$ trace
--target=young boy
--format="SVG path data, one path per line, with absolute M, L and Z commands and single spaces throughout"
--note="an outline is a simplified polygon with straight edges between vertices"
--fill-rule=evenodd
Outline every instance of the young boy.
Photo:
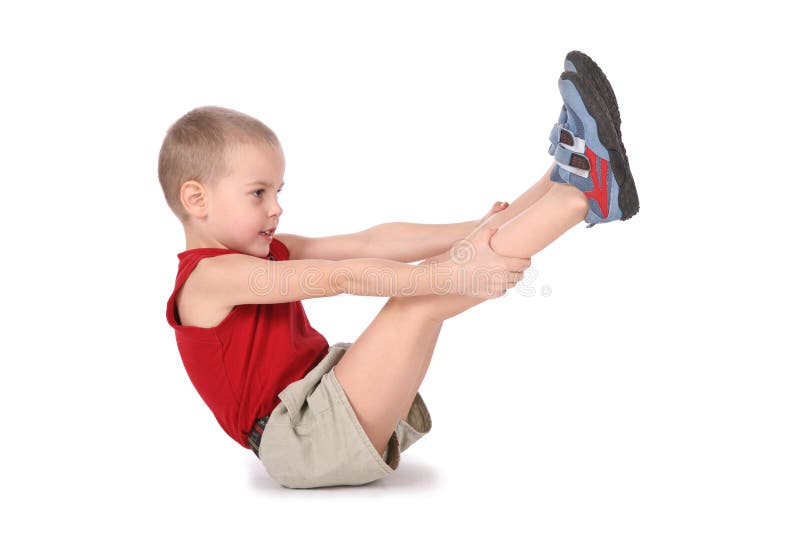
M 183 224 L 187 249 L 179 254 L 178 275 L 165 312 L 190 379 L 225 431 L 242 446 L 252 448 L 274 480 L 288 488 L 365 484 L 392 473 L 399 465 L 399 454 L 431 430 L 431 416 L 418 390 L 428 368 L 443 321 L 486 300 L 500 296 L 519 281 L 532 256 L 581 220 L 594 224 L 628 218 L 638 211 L 638 200 L 620 137 L 617 103 L 608 82 L 588 56 L 571 51 L 558 84 L 565 104 L 550 136 L 555 162 L 540 180 L 508 206 L 497 205 L 481 220 L 446 225 L 384 224 L 357 233 L 316 238 L 276 232 L 282 211 L 277 198 L 283 186 L 284 156 L 276 134 L 260 121 L 229 109 L 208 106 L 190 111 L 169 128 L 159 154 L 159 177 L 168 205 Z M 391 297 L 356 341 L 330 344 L 309 323 L 300 300 L 337 295 L 343 293 Z

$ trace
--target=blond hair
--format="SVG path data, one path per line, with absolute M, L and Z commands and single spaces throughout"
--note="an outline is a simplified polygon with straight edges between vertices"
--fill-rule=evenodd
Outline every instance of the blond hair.
M 175 215 L 183 222 L 189 217 L 180 200 L 180 188 L 186 181 L 193 180 L 211 186 L 228 173 L 228 158 L 233 150 L 239 144 L 251 142 L 264 142 L 274 147 L 280 148 L 279 140 L 273 131 L 259 120 L 235 110 L 214 106 L 206 106 L 193 109 L 181 117 L 168 129 L 160 150 L 158 164 L 159 180 L 167 203 Z

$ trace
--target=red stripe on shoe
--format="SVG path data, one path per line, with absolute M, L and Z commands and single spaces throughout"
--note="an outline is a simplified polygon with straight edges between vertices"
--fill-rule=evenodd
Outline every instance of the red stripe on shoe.
M 594 186 L 593 190 L 585 193 L 588 198 L 593 199 L 598 203 L 603 218 L 607 217 L 609 210 L 608 187 L 608 161 L 601 158 L 596 154 L 586 145 L 586 155 L 590 163 L 590 174 Z M 600 175 L 599 180 L 597 174 L 597 162 L 600 161 Z

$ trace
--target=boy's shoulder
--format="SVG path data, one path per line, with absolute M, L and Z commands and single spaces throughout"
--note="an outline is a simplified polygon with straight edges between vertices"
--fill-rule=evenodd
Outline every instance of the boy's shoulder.
M 180 325 L 207 328 L 217 327 L 228 315 L 232 310 L 234 306 L 224 304 L 216 301 L 210 297 L 206 289 L 205 270 L 199 267 L 203 263 L 218 261 L 222 254 L 201 258 L 189 274 L 175 295 L 175 305 L 177 309 L 177 321 Z
M 196 255 L 200 257 L 175 295 L 175 304 L 177 308 L 177 322 L 184 326 L 191 326 L 205 328 L 213 328 L 217 326 L 228 316 L 235 306 L 215 301 L 208 290 L 207 270 L 202 267 L 215 262 L 225 261 L 220 259 L 230 254 L 242 254 L 236 250 L 220 248 L 198 248 L 185 250 L 179 254 L 179 259 L 191 255 Z M 278 239 L 274 239 L 266 260 L 276 261 L 288 259 L 289 254 L 288 247 Z

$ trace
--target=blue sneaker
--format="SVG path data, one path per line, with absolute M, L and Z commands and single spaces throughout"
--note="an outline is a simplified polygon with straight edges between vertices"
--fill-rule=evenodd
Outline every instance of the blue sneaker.
M 598 93 L 599 93 L 611 115 L 617 133 L 621 141 L 621 135 L 620 130 L 621 120 L 617 100 L 612 87 L 606 76 L 597 64 L 587 55 L 579 51 L 575 50 L 568 53 L 564 62 L 564 70 L 569 71 L 576 72 L 583 78 L 593 84 Z
M 556 163 L 550 176 L 551 181 L 577 186 L 589 199 L 589 210 L 585 219 L 590 227 L 598 223 L 629 219 L 638 212 L 639 206 L 635 185 L 626 159 L 621 150 L 621 141 L 607 105 L 593 84 L 575 72 L 565 70 L 557 83 L 564 103 L 558 120 L 551 132 L 550 139 L 552 144 L 549 151 L 555 157 Z
M 618 105 L 615 93 L 610 83 L 605 75 L 598 65 L 587 55 L 579 51 L 575 50 L 567 54 L 564 63 L 565 70 L 576 72 L 583 78 L 592 83 L 604 101 L 614 123 L 615 127 L 622 151 L 623 156 L 628 166 L 628 171 L 630 174 L 630 166 L 621 133 L 621 119 Z

